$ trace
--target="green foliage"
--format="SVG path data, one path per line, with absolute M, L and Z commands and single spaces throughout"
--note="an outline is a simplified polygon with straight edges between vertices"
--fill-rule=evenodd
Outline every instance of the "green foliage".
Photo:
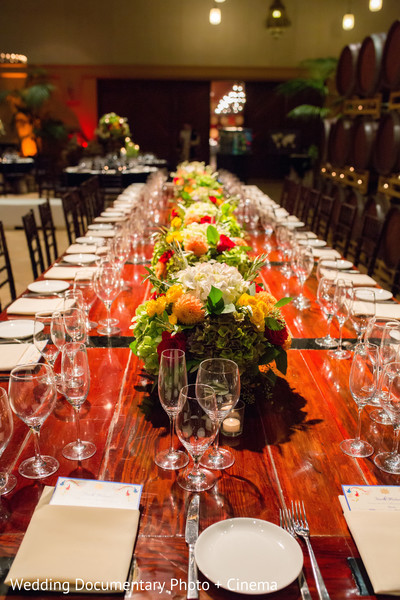
M 209 225 L 207 229 L 207 240 L 210 245 L 216 245 L 218 242 L 220 237 L 218 232 L 216 228 L 212 225 Z
M 328 117 L 330 113 L 329 109 L 325 107 L 321 107 L 307 104 L 303 104 L 296 107 L 290 111 L 287 115 L 288 117 L 297 119 L 324 118 Z
M 20 93 L 21 97 L 26 107 L 31 110 L 38 110 L 49 100 L 51 95 L 55 88 L 54 84 L 46 83 L 39 83 L 23 89 Z

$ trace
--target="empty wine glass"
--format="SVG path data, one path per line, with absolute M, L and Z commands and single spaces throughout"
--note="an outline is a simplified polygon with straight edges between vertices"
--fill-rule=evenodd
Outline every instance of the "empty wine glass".
M 65 330 L 68 335 L 72 341 L 77 342 L 83 342 L 86 340 L 87 336 L 86 320 L 84 311 L 77 306 L 72 306 L 63 310 L 63 315 Z
M 379 367 L 381 376 L 385 367 L 390 363 L 400 360 L 400 322 L 394 320 L 384 322 L 379 348 Z M 380 406 L 380 408 L 373 411 L 369 415 L 372 420 L 380 424 L 389 425 L 391 422 L 387 413 L 381 406 L 381 377 L 378 383 L 378 387 L 376 397 L 374 404 Z
M 21 420 L 29 426 L 33 434 L 35 449 L 35 456 L 22 462 L 19 467 L 19 471 L 22 476 L 32 479 L 40 479 L 51 475 L 59 469 L 59 462 L 53 457 L 41 455 L 39 444 L 40 429 L 44 422 L 54 409 L 57 397 L 56 382 L 52 368 L 44 363 L 17 366 L 10 372 L 9 397 L 12 410 Z
M 392 452 L 382 452 L 376 455 L 374 459 L 375 465 L 380 469 L 388 473 L 396 474 L 400 474 L 400 456 L 399 452 L 400 418 L 400 362 L 391 362 L 385 366 L 382 377 L 380 398 L 381 406 L 386 413 L 394 429 L 394 436 Z
M 344 279 L 339 279 L 336 284 L 336 288 L 333 301 L 333 306 L 334 314 L 339 322 L 340 334 L 338 348 L 334 350 L 329 350 L 329 356 L 333 357 L 340 360 L 350 358 L 351 354 L 348 350 L 344 350 L 342 346 L 342 332 L 345 321 L 349 318 L 352 302 L 352 285 L 347 284 Z
M 77 439 L 63 448 L 62 453 L 65 458 L 72 460 L 82 460 L 87 459 L 94 455 L 96 451 L 96 447 L 92 442 L 81 440 L 80 425 L 80 409 L 87 397 L 90 385 L 90 373 L 86 348 L 84 344 L 77 342 L 67 342 L 63 348 L 62 353 L 61 371 L 62 383 L 61 391 L 74 409 Z
M 34 344 L 46 362 L 53 368 L 60 351 L 65 341 L 65 330 L 62 315 L 59 311 L 54 312 L 39 312 L 35 314 L 34 329 L 34 334 L 33 338 Z
M 330 259 L 322 257 L 317 261 L 316 276 L 318 281 L 323 277 L 333 280 L 336 280 L 338 275 L 338 271 L 337 259 Z
M 361 439 L 361 414 L 364 407 L 376 393 L 377 379 L 378 347 L 373 344 L 364 343 L 358 345 L 355 350 L 350 372 L 349 385 L 352 396 L 358 407 L 358 420 L 357 435 L 355 439 L 348 439 L 341 442 L 340 447 L 343 452 L 350 456 L 363 458 L 371 455 L 374 451 L 372 445 Z
M 286 225 L 280 224 L 276 226 L 276 237 L 278 248 L 281 252 L 283 256 L 284 262 L 283 266 L 281 270 L 285 277 L 289 278 L 292 274 L 292 270 L 290 264 L 290 259 L 292 254 L 293 248 L 293 244 L 294 234 Z
M 119 270 L 121 274 L 121 289 L 125 291 L 132 289 L 122 277 L 122 271 L 125 264 L 129 257 L 131 250 L 131 242 L 129 238 L 125 232 L 122 233 L 113 237 L 110 244 L 110 251 L 112 259 Z
M 182 400 L 180 394 L 180 390 L 187 385 L 187 375 L 185 355 L 184 351 L 177 349 L 167 349 L 161 352 L 158 380 L 158 394 L 162 406 L 168 415 L 170 423 L 170 446 L 168 450 L 158 453 L 155 458 L 155 463 L 161 468 L 171 470 L 181 468 L 187 465 L 189 461 L 188 457 L 184 452 L 175 450 L 173 446 L 173 438 L 175 418 L 180 408 L 179 401 Z
M 95 274 L 95 278 L 94 280 L 96 293 L 100 300 L 104 303 L 107 313 L 106 319 L 99 322 L 100 326 L 97 330 L 101 335 L 112 335 L 120 332 L 120 330 L 117 326 L 119 322 L 117 319 L 112 319 L 110 315 L 111 305 L 121 291 L 121 279 L 119 271 L 112 262 L 108 260 L 101 261 L 101 263 Z
M 357 334 L 357 340 L 354 347 L 360 343 L 367 329 L 369 321 L 375 316 L 375 294 L 373 290 L 361 289 L 353 289 L 353 301 L 350 314 L 351 321 Z
M 6 390 L 0 387 L 0 457 L 1 457 L 11 438 L 13 431 L 13 419 Z M 10 492 L 15 487 L 17 480 L 15 476 L 4 471 L 0 471 L 0 495 L 4 495 Z
M 201 464 L 205 467 L 218 470 L 228 468 L 234 464 L 234 458 L 232 454 L 229 450 L 219 448 L 219 433 L 222 422 L 228 415 L 235 406 L 238 401 L 240 394 L 240 376 L 238 367 L 236 363 L 228 359 L 219 358 L 205 359 L 200 363 L 197 375 L 197 383 L 208 385 L 213 389 L 216 395 L 218 414 L 219 427 L 214 446 L 208 454 L 202 459 Z
M 314 266 L 314 258 L 312 248 L 309 246 L 297 246 L 293 253 L 292 267 L 299 281 L 301 290 L 299 295 L 294 299 L 293 303 L 299 310 L 303 310 L 309 307 L 311 303 L 304 295 L 304 285 L 306 280 L 310 276 Z
M 94 287 L 94 271 L 89 269 L 79 269 L 76 273 L 74 281 L 74 290 L 82 292 L 83 307 L 86 317 L 86 324 L 88 333 L 92 328 L 97 327 L 97 323 L 90 321 L 89 314 L 97 296 Z
M 201 384 L 191 384 L 181 389 L 179 404 L 180 408 L 176 418 L 176 431 L 179 439 L 193 460 L 193 466 L 186 469 L 178 477 L 177 482 L 183 489 L 194 492 L 204 491 L 212 487 L 217 479 L 211 471 L 200 467 L 200 460 L 206 450 L 212 443 L 219 428 L 219 421 L 217 411 L 217 404 L 214 390 L 209 386 Z
M 336 288 L 336 283 L 331 279 L 323 276 L 319 281 L 317 293 L 317 300 L 326 317 L 328 326 L 328 332 L 326 336 L 322 338 L 318 338 L 315 340 L 316 344 L 322 347 L 328 348 L 337 347 L 337 342 L 330 334 L 331 324 L 334 314 L 333 301 Z

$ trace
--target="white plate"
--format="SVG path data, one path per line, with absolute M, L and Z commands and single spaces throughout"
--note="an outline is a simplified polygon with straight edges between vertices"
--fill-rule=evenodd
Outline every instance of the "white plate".
M 104 244 L 104 238 L 91 236 L 87 235 L 89 236 L 80 237 L 76 238 L 76 242 L 80 244 L 92 244 L 100 246 Z
M 52 294 L 62 292 L 68 289 L 71 285 L 67 282 L 62 280 L 43 280 L 39 281 L 36 281 L 28 285 L 28 289 L 32 292 L 40 294 Z
M 0 338 L 9 339 L 15 338 L 16 339 L 22 339 L 32 337 L 34 332 L 34 320 L 20 319 L 22 320 L 15 320 L 5 321 L 0 323 Z M 44 324 L 40 324 L 42 329 L 44 328 Z
M 69 263 L 77 265 L 82 264 L 88 264 L 93 263 L 93 262 L 98 260 L 99 258 L 97 255 L 93 254 L 87 254 L 82 253 L 78 254 L 73 254 L 67 255 L 63 257 L 63 261 Z
M 228 590 L 251 595 L 276 591 L 285 588 L 297 578 L 303 566 L 303 553 L 297 541 L 280 527 L 267 521 L 250 518 L 235 518 L 218 522 L 205 529 L 200 535 L 195 546 L 195 559 L 198 566 L 205 576 L 218 586 Z
M 113 229 L 113 225 L 108 223 L 94 223 L 88 226 L 89 231 L 90 230 L 108 230 Z
M 299 245 L 306 245 L 317 248 L 320 247 L 322 248 L 323 247 L 327 245 L 327 243 L 325 240 L 315 239 L 308 239 L 306 240 L 301 240 L 299 241 Z
M 375 296 L 376 302 L 390 300 L 393 296 L 393 295 L 390 291 L 382 289 L 370 287 L 361 287 L 357 288 L 357 294 L 361 299 L 360 292 L 364 291 L 370 291 L 374 292 Z
M 125 215 L 121 212 L 119 211 L 105 211 L 100 214 L 101 217 L 114 217 L 119 218 L 117 217 L 122 217 Z
M 349 261 L 341 259 L 336 261 L 334 260 L 327 260 L 323 259 L 323 267 L 334 269 L 343 270 L 351 269 L 353 265 L 353 263 Z
M 300 221 L 290 221 L 286 224 L 289 229 L 294 228 L 300 228 L 305 226 L 305 223 Z

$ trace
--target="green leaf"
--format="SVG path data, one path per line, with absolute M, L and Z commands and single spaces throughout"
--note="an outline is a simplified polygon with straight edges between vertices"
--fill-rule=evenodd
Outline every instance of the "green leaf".
M 280 331 L 282 328 L 282 324 L 276 319 L 272 317 L 266 317 L 265 321 L 267 328 L 273 331 Z
M 287 369 L 287 355 L 285 350 L 281 349 L 278 355 L 276 356 L 275 361 L 277 369 L 283 374 L 286 375 Z
M 232 313 L 236 311 L 236 308 L 234 304 L 232 303 L 224 305 L 224 310 L 223 308 L 222 314 L 228 314 Z
M 213 304 L 215 304 L 219 302 L 223 295 L 221 290 L 213 286 L 211 286 L 211 289 L 209 294 L 208 299 L 210 299 Z
M 218 242 L 220 237 L 218 232 L 216 228 L 212 225 L 209 225 L 207 229 L 207 239 L 208 243 L 212 245 L 216 245 Z
M 211 314 L 221 314 L 225 307 L 225 304 L 222 298 L 222 293 L 219 289 L 212 286 L 210 292 L 208 296 L 206 305 L 207 311 Z
M 285 297 L 281 299 L 273 306 L 276 308 L 280 308 L 286 305 L 291 302 L 293 298 L 291 297 Z

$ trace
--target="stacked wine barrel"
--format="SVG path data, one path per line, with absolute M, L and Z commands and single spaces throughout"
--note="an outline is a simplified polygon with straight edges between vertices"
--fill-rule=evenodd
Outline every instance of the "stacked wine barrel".
M 321 170 L 329 175 L 326 179 L 322 178 L 323 191 L 337 198 L 338 207 L 336 213 L 340 210 L 340 204 L 344 202 L 356 205 L 359 218 L 367 212 L 383 220 L 391 203 L 398 204 L 400 199 L 377 191 L 379 179 L 400 175 L 400 20 L 396 20 L 387 33 L 374 33 L 368 36 L 361 42 L 344 47 L 339 57 L 336 78 L 337 91 L 345 100 L 344 105 L 354 106 L 356 110 L 343 111 L 343 115 L 331 122 L 325 122 L 321 134 L 321 165 L 329 167 Z M 357 173 L 367 175 L 368 189 L 357 189 Z M 398 92 L 399 100 L 393 109 L 393 103 L 388 105 L 389 98 L 393 98 L 393 92 Z M 373 116 L 369 109 L 374 103 L 380 107 Z M 352 185 L 347 175 L 355 172 L 355 178 Z M 360 226 L 360 219 L 356 219 L 356 228 Z M 365 107 L 358 111 L 357 103 Z M 359 232 L 354 231 L 353 236 Z

